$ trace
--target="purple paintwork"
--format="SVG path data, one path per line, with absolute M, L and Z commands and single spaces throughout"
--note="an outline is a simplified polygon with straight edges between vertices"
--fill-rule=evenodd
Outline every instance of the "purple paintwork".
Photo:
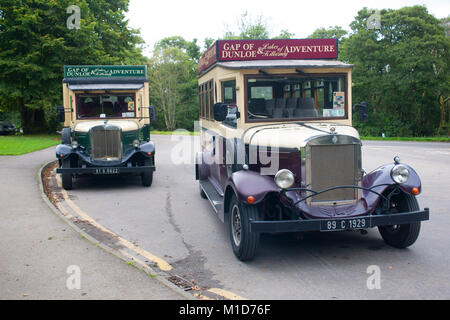
M 276 185 L 274 181 L 272 176 L 268 176 L 260 175 L 258 172 L 241 170 L 236 172 L 232 174 L 226 186 L 227 187 L 231 186 L 236 191 L 238 199 L 243 202 L 247 203 L 247 199 L 250 195 L 254 197 L 254 204 L 258 204 L 265 198 L 268 193 L 273 192 L 279 193 L 280 189 Z
M 362 198 L 353 204 L 334 206 L 309 205 L 304 201 L 296 205 L 297 210 L 301 211 L 306 218 L 340 218 L 362 216 L 372 214 L 379 203 L 380 197 L 373 192 L 362 190 Z M 381 194 L 389 187 L 395 184 L 390 175 L 391 170 L 395 164 L 387 164 L 376 169 L 362 178 L 362 186 L 368 188 L 378 185 L 381 185 L 372 189 Z M 416 172 L 409 166 L 404 164 L 410 172 L 410 179 L 405 183 L 398 186 L 406 193 L 411 193 L 413 188 L 417 188 L 421 191 L 421 182 Z M 285 195 L 285 204 L 290 201 L 297 202 L 302 198 L 299 192 L 293 191 L 288 191 Z
M 218 215 L 223 216 L 230 194 L 236 194 L 240 201 L 247 203 L 247 197 L 253 196 L 255 205 L 261 203 L 269 193 L 280 193 L 281 189 L 275 184 L 273 175 L 263 175 L 259 173 L 262 167 L 258 157 L 256 164 L 250 164 L 249 170 L 240 170 L 227 177 L 225 165 L 208 162 L 205 162 L 205 157 L 210 157 L 209 152 L 199 152 L 197 156 L 197 179 L 202 180 L 209 180 L 224 201 L 224 205 Z M 382 198 L 370 191 L 362 190 L 360 199 L 354 203 L 334 206 L 326 205 L 308 205 L 305 200 L 297 204 L 296 209 L 306 218 L 314 219 L 323 218 L 341 218 L 361 216 L 372 214 Z M 369 188 L 380 184 L 372 190 L 381 194 L 388 188 L 395 184 L 390 175 L 391 171 L 396 164 L 392 163 L 384 165 L 365 175 L 362 179 L 362 187 Z M 293 187 L 300 187 L 301 179 L 301 156 L 300 151 L 290 150 L 278 150 L 279 168 L 287 168 L 293 172 L 296 178 Z M 400 189 L 407 193 L 412 194 L 412 188 L 418 188 L 421 192 L 421 182 L 416 172 L 410 166 L 406 165 L 410 172 L 410 178 L 406 183 L 398 185 Z M 280 200 L 285 206 L 290 207 L 294 203 L 302 199 L 302 194 L 298 191 L 288 191 L 280 195 Z M 222 150 L 218 147 L 219 159 L 223 157 Z M 217 139 L 217 144 L 224 144 L 224 139 Z M 246 149 L 248 154 L 248 145 Z M 226 192 L 231 190 L 232 193 Z

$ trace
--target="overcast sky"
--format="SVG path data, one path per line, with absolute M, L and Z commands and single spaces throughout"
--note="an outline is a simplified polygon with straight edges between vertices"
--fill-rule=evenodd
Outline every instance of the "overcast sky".
M 129 11 L 127 15 L 131 27 L 140 29 L 142 37 L 148 47 L 144 52 L 149 53 L 157 41 L 165 37 L 178 35 L 190 41 L 197 37 L 199 46 L 203 47 L 203 40 L 208 37 L 216 39 L 224 34 L 226 30 L 238 32 L 238 22 L 241 15 L 247 11 L 251 18 L 263 17 L 267 24 L 271 36 L 277 36 L 283 28 L 294 34 L 296 38 L 305 38 L 318 28 L 338 25 L 349 31 L 349 25 L 362 7 L 380 9 L 389 8 L 396 9 L 417 4 L 426 6 L 431 14 L 438 18 L 442 18 L 450 15 L 450 0 L 370 0 L 350 1 L 324 0 L 306 1 L 298 0 L 294 1 L 288 0 L 194 0 L 190 1 L 158 0 L 130 0 Z

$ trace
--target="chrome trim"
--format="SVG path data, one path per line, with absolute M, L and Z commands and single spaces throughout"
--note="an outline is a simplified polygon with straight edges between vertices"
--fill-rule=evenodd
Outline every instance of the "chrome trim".
M 89 134 L 91 146 L 91 159 L 96 160 L 113 161 L 122 160 L 122 128 L 112 125 L 106 124 L 93 127 L 89 130 Z
M 346 146 L 351 145 L 355 146 L 354 163 L 356 164 L 353 172 L 354 176 L 354 185 L 361 187 L 362 175 L 361 141 L 355 137 L 344 135 L 331 134 L 312 138 L 307 142 L 306 146 L 301 148 L 301 187 L 311 189 L 314 177 L 312 177 L 312 148 L 315 146 L 335 146 L 339 145 Z M 311 197 L 306 200 L 307 205 L 341 205 L 354 203 L 362 197 L 362 189 L 355 189 L 355 199 L 319 201 L 314 201 L 314 197 Z M 303 197 L 305 197 L 313 194 L 310 192 L 305 191 L 301 193 Z M 314 190 L 318 192 L 322 190 Z

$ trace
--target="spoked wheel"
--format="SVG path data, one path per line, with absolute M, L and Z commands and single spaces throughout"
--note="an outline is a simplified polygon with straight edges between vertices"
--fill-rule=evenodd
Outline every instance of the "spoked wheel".
M 150 187 L 152 185 L 153 177 L 153 171 L 147 170 L 149 171 L 146 171 L 141 174 L 142 184 L 142 185 L 146 187 Z M 146 158 L 144 161 L 144 166 L 152 166 L 151 159 Z
M 70 173 L 65 173 L 65 172 L 61 174 L 62 186 L 65 190 L 71 190 L 72 188 L 72 174 Z M 71 166 L 70 162 L 70 158 L 66 158 L 68 159 L 62 159 L 61 167 L 64 168 L 70 168 Z
M 378 227 L 380 233 L 383 239 L 387 244 L 397 248 L 405 248 L 413 244 L 417 239 L 419 235 L 420 231 L 420 222 L 414 222 L 414 223 L 398 225 L 384 226 Z M 415 197 L 411 195 L 407 194 L 402 194 L 392 197 L 391 202 L 391 206 L 393 206 L 398 213 L 405 212 L 415 211 L 419 210 L 419 206 L 417 201 Z
M 242 261 L 251 260 L 255 256 L 259 242 L 259 233 L 251 232 L 250 227 L 250 219 L 257 220 L 258 218 L 258 211 L 256 206 L 252 206 L 239 202 L 234 194 L 230 202 L 229 217 L 229 224 L 230 238 L 234 254 L 235 254 L 238 259 Z

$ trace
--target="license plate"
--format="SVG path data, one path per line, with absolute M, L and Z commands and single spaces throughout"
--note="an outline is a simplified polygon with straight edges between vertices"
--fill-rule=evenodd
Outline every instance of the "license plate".
M 117 174 L 121 173 L 119 172 L 121 171 L 117 168 L 96 168 L 93 174 L 100 175 Z
M 338 219 L 322 220 L 321 223 L 321 231 L 338 231 L 352 229 L 362 229 L 371 227 L 371 223 L 370 218 L 351 218 L 349 219 Z

